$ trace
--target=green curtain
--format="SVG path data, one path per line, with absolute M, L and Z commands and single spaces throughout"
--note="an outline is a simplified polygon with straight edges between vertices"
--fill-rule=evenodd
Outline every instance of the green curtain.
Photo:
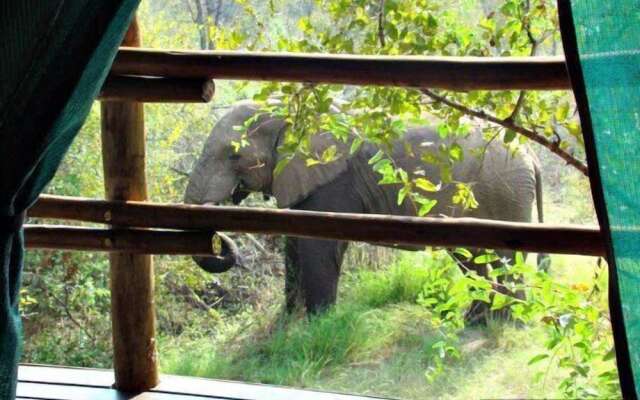
M 20 320 L 18 310 L 20 280 L 23 258 L 22 216 L 53 176 L 64 154 L 90 111 L 91 104 L 97 95 L 138 4 L 139 0 L 0 0 L 0 109 L 0 302 L 0 399 L 11 399 L 15 397 L 16 375 L 20 344 Z
M 638 394 L 636 383 L 640 382 L 640 287 L 640 0 L 576 0 L 572 1 L 558 0 L 565 52 L 584 133 L 593 193 L 599 220 L 608 245 L 608 258 L 610 266 L 610 309 L 616 347 L 618 367 L 624 398 L 636 398 Z

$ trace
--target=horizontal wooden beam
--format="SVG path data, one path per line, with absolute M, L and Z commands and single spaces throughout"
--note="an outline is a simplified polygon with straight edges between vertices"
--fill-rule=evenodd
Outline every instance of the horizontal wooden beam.
M 205 103 L 210 101 L 213 97 L 215 90 L 215 86 L 213 81 L 209 79 L 197 78 L 171 78 L 109 75 L 102 88 L 98 99 L 102 101 L 131 101 L 152 103 L 156 102 L 167 103 Z
M 213 256 L 212 237 L 215 232 L 198 231 L 178 231 L 134 229 L 104 229 L 80 227 L 45 225 L 25 225 L 25 232 L 26 247 L 34 249 L 53 249 L 91 251 L 122 252 L 137 254 L 156 254 Z
M 465 218 L 427 218 L 391 216 L 367 214 L 353 214 L 253 208 L 158 204 L 139 202 L 112 202 L 100 200 L 51 196 L 42 196 L 28 212 L 29 217 L 65 219 L 132 227 L 217 231 L 229 231 L 253 233 L 282 234 L 300 237 L 360 241 L 384 245 L 414 246 L 469 247 L 520 250 L 525 251 L 599 256 L 604 255 L 604 243 L 598 228 L 581 226 L 516 223 Z
M 304 82 L 363 85 L 436 88 L 461 91 L 476 90 L 492 90 L 527 89 L 534 90 L 571 89 L 563 57 L 443 57 L 421 56 L 372 56 L 253 52 L 154 50 L 123 47 L 119 50 L 111 71 L 114 75 L 141 75 L 162 77 Z

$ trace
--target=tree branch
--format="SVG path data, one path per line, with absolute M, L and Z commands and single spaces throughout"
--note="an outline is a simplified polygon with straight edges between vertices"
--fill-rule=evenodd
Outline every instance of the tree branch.
M 527 34 L 527 36 L 531 46 L 529 56 L 535 56 L 540 41 L 536 40 L 533 35 L 531 31 L 530 23 L 524 19 L 522 22 Z M 525 95 L 526 91 L 521 90 L 513 110 L 509 117 L 508 116 L 506 120 L 514 122 L 524 102 Z M 529 8 L 529 1 L 527 1 L 525 10 L 528 14 Z
M 220 20 L 222 12 L 223 2 L 223 0 L 218 0 L 216 10 L 214 21 L 214 25 L 217 27 L 221 26 L 220 25 Z
M 380 0 L 379 4 L 378 21 L 378 34 L 379 42 L 382 48 L 384 48 L 386 44 L 384 32 L 384 10 L 385 0 Z
M 193 22 L 197 22 L 197 19 L 191 6 L 190 1 L 191 0 L 184 0 L 185 5 L 187 9 L 188 10 Z
M 65 284 L 63 288 L 65 295 L 65 299 L 63 300 L 56 296 L 53 292 L 49 291 L 48 293 L 58 304 L 62 308 L 66 315 L 68 319 L 88 337 L 95 343 L 96 339 L 94 335 L 82 324 L 74 317 L 69 307 L 68 301 L 69 297 L 69 287 Z
M 190 175 L 189 173 L 185 171 L 175 167 L 170 167 L 170 171 L 171 170 L 177 174 L 183 177 L 184 177 L 188 178 Z
M 571 154 L 560 147 L 560 141 L 552 141 L 540 134 L 534 131 L 515 124 L 510 118 L 505 119 L 501 119 L 480 110 L 474 110 L 456 102 L 448 99 L 444 96 L 439 95 L 428 89 L 421 89 L 421 92 L 426 96 L 437 102 L 444 104 L 461 112 L 466 115 L 496 124 L 520 134 L 543 146 L 588 177 L 588 168 L 585 163 L 577 159 Z
M 516 103 L 510 115 L 504 120 L 507 121 L 515 121 L 515 119 L 521 108 L 524 102 L 525 94 L 526 92 L 522 89 L 519 93 Z
M 511 130 L 528 138 L 543 146 L 588 177 L 589 176 L 587 164 L 577 159 L 571 154 L 560 147 L 561 141 L 558 134 L 554 130 L 554 135 L 557 139 L 552 141 L 533 130 L 527 129 L 521 126 L 517 125 L 514 121 L 524 102 L 525 94 L 524 90 L 520 91 L 517 101 L 511 114 L 504 120 L 488 114 L 481 110 L 475 110 L 437 94 L 431 90 L 424 88 L 419 90 L 426 96 L 435 101 L 446 105 L 459 111 L 468 116 L 481 119 L 498 125 Z M 530 55 L 534 56 L 537 50 L 538 46 L 544 39 L 536 40 L 531 31 L 530 26 L 527 22 L 523 23 L 529 40 L 531 44 Z M 384 0 L 380 0 L 380 11 L 378 17 L 378 34 L 381 46 L 384 46 L 383 14 L 384 6 Z M 527 1 L 526 10 L 529 10 L 529 1 Z

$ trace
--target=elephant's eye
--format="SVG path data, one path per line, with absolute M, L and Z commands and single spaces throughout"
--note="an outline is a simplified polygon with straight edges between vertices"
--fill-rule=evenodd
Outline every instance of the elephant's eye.
M 229 159 L 233 161 L 236 161 L 240 159 L 241 158 L 240 154 L 236 153 L 232 153 L 229 155 Z

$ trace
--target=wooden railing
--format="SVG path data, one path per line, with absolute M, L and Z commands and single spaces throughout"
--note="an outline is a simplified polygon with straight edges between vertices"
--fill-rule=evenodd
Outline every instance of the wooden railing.
M 205 102 L 211 100 L 213 93 L 212 79 L 304 82 L 361 85 L 377 85 L 416 88 L 436 88 L 458 91 L 481 90 L 546 90 L 569 89 L 570 84 L 563 57 L 469 57 L 381 56 L 331 55 L 324 54 L 204 51 L 171 51 L 122 47 L 119 52 L 112 67 L 111 74 L 100 94 L 102 100 L 126 100 L 150 102 Z
M 81 250 L 110 251 L 122 250 L 145 254 L 186 254 L 211 255 L 211 231 L 230 231 L 250 233 L 279 234 L 310 238 L 359 241 L 382 245 L 414 246 L 470 247 L 518 250 L 524 251 L 604 256 L 604 246 L 598 227 L 521 223 L 463 218 L 438 218 L 339 213 L 235 207 L 158 204 L 143 202 L 120 202 L 52 196 L 43 196 L 29 211 L 29 216 L 109 224 L 124 227 L 150 228 L 161 229 L 156 231 L 128 230 L 104 230 L 83 228 L 27 226 L 27 246 L 34 248 L 61 248 Z M 165 229 L 178 229 L 184 231 L 169 231 Z
M 28 213 L 33 217 L 91 222 L 113 225 L 106 228 L 30 225 L 25 227 L 27 247 L 111 252 L 112 280 L 113 316 L 116 387 L 134 392 L 147 389 L 157 384 L 157 363 L 155 353 L 152 264 L 141 254 L 212 254 L 211 235 L 216 230 L 278 234 L 327 239 L 356 240 L 388 245 L 465 246 L 556 253 L 604 255 L 604 246 L 600 231 L 594 227 L 544 225 L 465 219 L 419 218 L 257 209 L 154 204 L 127 200 L 144 200 L 146 191 L 144 180 L 144 136 L 142 106 L 135 102 L 206 102 L 212 99 L 215 87 L 212 79 L 262 80 L 430 88 L 454 90 L 553 90 L 570 88 L 564 60 L 557 57 L 502 58 L 407 57 L 226 52 L 165 51 L 122 47 L 99 97 L 103 102 L 103 154 L 110 201 L 43 196 Z M 124 44 L 139 45 L 135 20 Z M 133 167 L 138 169 L 135 182 L 126 177 Z M 137 316 L 128 315 L 134 308 Z
M 215 90 L 215 86 L 212 80 L 208 79 L 181 79 L 162 77 L 123 76 L 113 75 L 108 77 L 99 94 L 99 100 L 104 101 L 124 101 L 174 103 L 172 102 L 187 103 L 209 102 L 213 97 Z

